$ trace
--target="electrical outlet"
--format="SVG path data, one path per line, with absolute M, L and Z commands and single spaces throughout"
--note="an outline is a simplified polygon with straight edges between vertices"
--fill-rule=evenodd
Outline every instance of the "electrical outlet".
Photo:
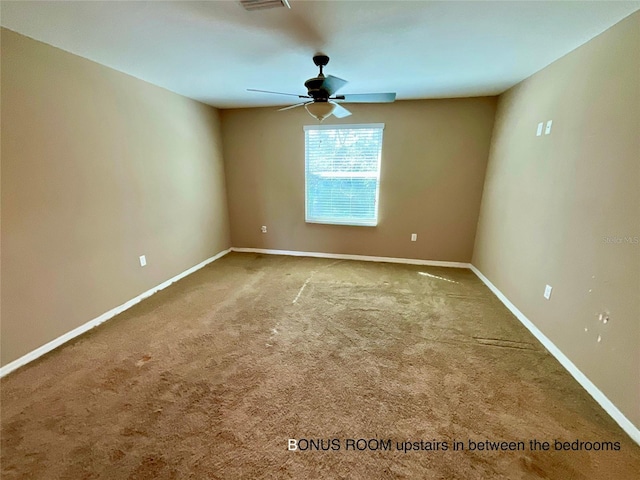
M 139 257 L 140 266 L 145 267 L 147 263 L 146 259 L 146 255 L 143 255 Z
M 412 233 L 411 236 L 411 241 L 413 242 L 417 241 L 417 235 L 416 233 Z
M 552 286 L 548 285 L 546 285 L 544 293 L 544 299 L 545 297 L 548 301 L 549 300 L 552 292 Z
M 553 120 L 549 120 L 548 122 L 547 120 L 545 131 L 545 135 L 549 135 L 551 133 L 552 121 Z
M 541 136 L 542 134 L 543 129 L 544 125 L 544 122 L 540 122 L 537 127 L 536 137 L 537 136 Z
M 263 226 L 265 225 L 261 226 L 261 232 L 263 233 L 267 233 L 267 226 Z

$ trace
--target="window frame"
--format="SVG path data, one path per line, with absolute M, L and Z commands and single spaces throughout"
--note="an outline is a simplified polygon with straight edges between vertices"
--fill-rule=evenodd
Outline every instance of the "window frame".
M 304 167 L 305 177 L 304 181 L 305 187 L 305 223 L 316 224 L 337 225 L 359 227 L 376 227 L 379 222 L 379 205 L 380 183 L 382 160 L 382 149 L 384 141 L 384 123 L 369 123 L 365 124 L 347 124 L 305 125 L 303 129 L 305 133 L 304 144 Z M 309 219 L 308 204 L 308 178 L 307 137 L 307 131 L 314 130 L 356 130 L 359 129 L 380 129 L 380 151 L 378 156 L 377 167 L 375 202 L 374 206 L 375 218 L 373 222 L 369 221 L 363 221 L 359 222 L 353 218 L 342 221 L 334 219 Z

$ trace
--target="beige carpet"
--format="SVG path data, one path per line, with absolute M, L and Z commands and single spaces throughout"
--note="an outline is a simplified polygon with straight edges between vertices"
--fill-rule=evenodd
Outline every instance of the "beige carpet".
M 640 469 L 639 449 L 469 270 L 232 253 L 161 292 L 100 327 L 2 379 L 1 479 L 202 479 L 313 478 L 388 479 L 637 479 Z M 470 450 L 469 442 L 522 441 L 527 449 L 502 451 Z M 313 439 L 328 450 L 288 451 L 288 439 Z M 553 441 L 583 441 L 582 451 L 557 451 Z M 529 440 L 551 441 L 549 451 L 530 451 Z M 461 442 L 465 450 L 453 450 L 453 441 Z M 357 450 L 376 445 L 390 450 Z M 377 439 L 383 442 L 354 442 L 359 439 Z

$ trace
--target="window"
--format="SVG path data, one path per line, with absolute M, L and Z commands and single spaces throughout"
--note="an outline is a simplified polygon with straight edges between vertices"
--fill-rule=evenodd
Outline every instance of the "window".
M 306 222 L 364 226 L 376 226 L 378 219 L 378 200 L 381 154 L 382 141 L 384 124 L 363 124 L 361 125 L 327 125 L 305 126 Z

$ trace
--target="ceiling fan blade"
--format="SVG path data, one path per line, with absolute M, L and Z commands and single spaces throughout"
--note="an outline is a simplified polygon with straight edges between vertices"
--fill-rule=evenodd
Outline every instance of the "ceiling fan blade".
M 300 98 L 312 98 L 307 95 L 302 95 L 287 93 L 278 92 L 262 90 L 254 89 L 247 89 L 247 91 L 257 92 L 262 93 L 276 94 L 281 95 L 294 96 Z
M 306 102 L 303 102 L 289 106 L 282 108 L 278 109 L 278 111 L 283 111 L 306 105 L 308 103 L 313 103 L 310 101 Z
M 347 81 L 337 77 L 330 75 L 325 76 L 322 84 L 322 88 L 326 90 L 330 96 L 332 95 L 348 83 Z
M 352 103 L 387 103 L 394 102 L 396 97 L 396 93 L 370 93 L 366 94 L 353 94 L 339 95 L 334 97 L 333 99 L 338 100 L 345 102 Z
M 348 110 L 342 106 L 335 102 L 330 102 L 335 105 L 335 109 L 333 111 L 333 115 L 338 118 L 343 118 L 351 115 L 352 113 Z

